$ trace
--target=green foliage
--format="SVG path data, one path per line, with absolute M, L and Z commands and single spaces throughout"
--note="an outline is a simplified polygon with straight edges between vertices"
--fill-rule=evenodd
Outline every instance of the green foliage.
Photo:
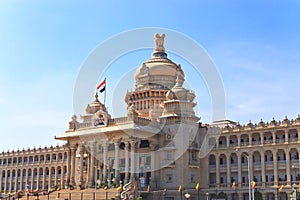
M 143 197 L 139 196 L 135 199 L 138 200 L 142 200 L 142 198 Z
M 108 187 L 108 184 L 104 183 L 101 183 L 100 186 L 100 188 L 104 188 L 105 186 Z
M 227 200 L 227 194 L 223 193 L 225 192 L 221 192 L 218 194 L 218 198 L 225 199 Z
M 254 194 L 254 199 L 257 200 L 263 200 L 262 193 L 258 192 L 260 191 L 255 191 Z

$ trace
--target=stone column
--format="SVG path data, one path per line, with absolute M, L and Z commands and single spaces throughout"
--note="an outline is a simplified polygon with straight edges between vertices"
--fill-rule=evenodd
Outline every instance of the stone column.
M 1 169 L 0 171 L 0 192 L 4 192 L 2 190 L 3 176 L 2 175 L 3 171 Z
M 216 184 L 218 188 L 220 185 L 220 175 L 219 168 L 220 170 L 220 166 L 219 162 L 220 164 L 220 159 L 218 154 L 216 154 Z
M 124 183 L 128 183 L 129 179 L 129 142 L 125 142 L 125 178 Z
M 65 182 L 64 178 L 65 170 L 63 164 L 61 167 L 61 174 L 60 181 L 61 189 L 64 189 Z
M 14 191 L 15 191 L 19 190 L 17 188 L 18 178 L 18 174 L 16 169 L 15 171 L 15 180 L 14 187 Z
M 280 193 L 279 196 L 277 192 L 276 192 L 274 194 L 275 200 L 278 200 L 279 198 Z
M 50 189 L 52 185 L 51 186 L 52 174 L 52 169 L 53 168 L 49 167 L 49 171 L 48 184 L 48 189 Z
M 9 191 L 12 191 L 12 176 L 13 178 L 12 174 L 13 170 L 10 170 L 10 177 L 9 184 L 10 182 L 9 187 Z
M 278 170 L 277 155 L 277 150 L 273 149 L 275 150 L 272 150 L 273 155 L 273 159 L 274 173 L 274 186 L 278 186 L 278 173 L 277 169 Z
M 55 185 L 58 185 L 58 167 L 56 167 L 55 170 L 55 177 L 54 181 Z
M 71 150 L 69 146 L 67 149 L 67 166 L 66 164 L 67 168 L 66 177 L 66 182 L 68 186 L 70 183 L 71 166 Z
M 42 187 L 44 190 L 48 188 L 45 188 L 46 180 L 46 171 L 44 167 L 43 169 L 43 178 Z
M 262 199 L 267 199 L 267 194 L 266 193 L 262 193 Z M 275 199 L 276 199 L 276 198 L 275 197 Z
M 242 186 L 242 172 L 241 157 L 241 153 L 239 152 L 237 153 L 238 165 L 238 187 L 241 188 Z
M 249 144 L 251 147 L 252 143 L 252 133 L 250 133 L 249 136 Z
M 286 167 L 287 181 L 287 185 L 290 186 L 291 184 L 291 172 L 290 167 L 291 169 L 290 162 L 290 158 L 289 149 L 285 149 L 286 159 Z
M 31 190 L 34 190 L 33 186 L 34 186 L 33 182 L 34 184 L 34 171 L 35 170 L 31 169 L 31 187 L 30 185 Z
M 96 151 L 95 153 L 96 147 L 96 143 L 94 140 L 91 144 L 90 149 L 91 150 L 90 155 L 90 168 L 89 166 L 90 170 L 88 171 L 90 171 L 89 186 L 91 187 L 95 186 L 95 161 Z
M 71 149 L 71 157 L 70 172 L 71 170 L 70 177 L 70 184 L 74 186 L 75 186 L 76 182 L 75 184 L 75 166 L 76 152 L 77 148 L 76 146 L 72 146 Z
M 250 173 L 250 181 L 253 181 L 253 176 L 254 178 L 253 173 L 254 169 L 253 171 L 254 164 L 253 163 L 253 152 L 251 151 L 249 151 L 248 158 L 249 158 L 250 172 L 247 173 Z
M 264 153 L 266 152 L 262 151 L 264 152 L 261 152 L 261 168 L 262 182 L 262 187 L 265 187 L 266 183 L 266 179 L 265 168 L 265 157 Z
M 237 134 L 238 146 L 240 146 L 241 138 L 240 134 Z
M 134 180 L 135 178 L 135 166 L 136 168 L 135 163 L 136 165 L 135 160 L 135 146 L 136 142 L 132 140 L 131 142 L 130 140 L 131 154 L 131 173 L 130 180 Z
M 216 142 L 216 149 L 220 148 L 219 147 L 219 141 L 221 140 L 217 139 Z
M 226 137 L 226 141 L 227 145 L 225 146 L 230 147 L 230 139 L 228 135 Z
M 84 149 L 82 145 L 79 147 L 80 162 L 79 160 L 80 172 L 79 177 L 80 175 L 79 179 L 79 183 L 82 187 L 83 185 L 83 165 L 84 153 Z
M 275 131 L 270 131 L 272 132 L 273 142 L 275 145 L 276 141 L 276 135 Z
M 118 184 L 120 179 L 120 175 L 119 162 L 119 143 L 117 142 L 114 143 L 115 149 L 115 162 L 114 160 L 115 164 L 114 162 L 115 172 L 115 181 L 113 182 Z
M 264 132 L 260 131 L 262 132 L 259 132 L 261 140 L 261 142 L 260 140 L 261 144 L 264 144 Z
M 107 164 L 107 156 L 108 146 L 107 141 L 104 141 L 103 146 L 103 181 L 106 182 L 107 182 L 108 177 L 107 170 L 108 165 Z
M 298 137 L 298 141 L 300 141 L 300 128 L 297 128 Z M 300 159 L 299 158 L 299 160 L 300 160 Z M 299 167 L 299 169 L 300 169 L 300 168 Z
M 227 165 L 227 187 L 229 187 L 230 189 L 231 185 L 231 172 L 230 168 L 231 164 L 230 154 L 229 152 L 226 156 L 227 162 L 226 161 Z
M 156 166 L 155 160 L 156 156 L 155 158 L 156 153 L 155 155 L 156 151 L 155 153 L 155 145 L 151 144 L 150 143 L 151 155 L 151 178 L 150 183 L 152 188 L 156 189 L 156 183 L 155 185 L 156 180 L 155 175 L 155 164 Z
M 238 199 L 243 199 L 243 193 L 239 192 L 238 195 Z
M 34 189 L 41 189 L 39 188 L 40 182 L 40 170 L 41 169 L 37 168 L 37 187 Z
M 4 186 L 5 186 L 4 191 L 7 191 L 7 178 L 8 180 L 7 175 L 7 169 L 5 173 Z
M 22 190 L 23 186 L 23 169 L 21 166 L 20 171 L 20 190 Z M 0 187 L 2 185 L 1 181 L 1 177 L 0 179 Z M 1 176 L 2 176 L 2 174 L 0 175 Z M 1 192 L 1 187 L 0 190 Z
M 297 175 L 296 173 L 296 178 L 298 173 L 299 175 L 300 173 L 300 157 L 299 156 L 300 152 L 300 148 L 299 147 L 297 148 L 298 154 L 298 166 L 299 164 Z M 298 132 L 298 135 L 300 135 L 300 132 Z M 300 188 L 299 187 L 299 189 L 300 189 Z
M 285 133 L 285 143 L 288 143 L 289 141 L 288 134 L 288 130 L 286 128 Z

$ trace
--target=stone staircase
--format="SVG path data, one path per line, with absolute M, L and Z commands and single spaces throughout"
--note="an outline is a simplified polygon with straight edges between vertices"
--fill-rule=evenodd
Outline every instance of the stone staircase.
M 117 192 L 115 188 L 112 188 L 105 191 L 104 189 L 97 189 L 95 194 L 95 189 L 87 189 L 81 190 L 77 189 L 73 190 L 64 190 L 52 192 L 49 196 L 49 200 L 110 200 L 113 198 L 117 199 L 116 196 Z M 19 199 L 26 200 L 35 200 L 39 199 L 40 200 L 48 200 L 48 195 L 39 195 L 39 197 L 35 196 L 24 196 Z

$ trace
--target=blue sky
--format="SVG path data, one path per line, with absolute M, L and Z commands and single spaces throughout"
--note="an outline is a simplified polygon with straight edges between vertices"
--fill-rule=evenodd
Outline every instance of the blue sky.
M 262 118 L 266 121 L 270 121 L 273 117 L 281 121 L 286 114 L 289 118 L 295 118 L 300 112 L 299 102 L 300 98 L 299 88 L 300 82 L 300 20 L 300 3 L 296 1 L 162 1 L 36 1 L 23 1 L 0 1 L 0 139 L 0 150 L 8 150 L 49 145 L 59 143 L 53 139 L 55 135 L 59 135 L 67 129 L 68 122 L 73 113 L 73 95 L 74 85 L 82 64 L 95 47 L 117 33 L 137 28 L 150 27 L 159 27 L 171 29 L 181 32 L 192 38 L 206 49 L 217 67 L 222 77 L 226 95 L 226 114 L 228 119 L 247 123 L 249 119 L 257 123 Z M 150 57 L 149 51 L 132 53 L 113 62 L 112 71 L 122 68 L 132 72 L 137 66 Z M 210 122 L 209 96 L 205 87 L 200 91 L 196 91 L 198 105 L 197 109 L 204 122 Z M 182 64 L 184 70 L 188 68 L 188 63 L 174 55 L 168 54 L 174 61 Z M 191 83 L 195 82 L 187 69 L 186 77 Z M 126 109 L 124 104 L 120 103 L 120 107 Z M 203 81 L 199 80 L 199 85 L 203 85 Z M 167 37 L 165 47 L 168 48 Z M 112 98 L 112 94 L 108 93 L 108 97 Z M 190 84 L 191 88 L 198 88 Z M 108 80 L 108 84 L 114 84 Z

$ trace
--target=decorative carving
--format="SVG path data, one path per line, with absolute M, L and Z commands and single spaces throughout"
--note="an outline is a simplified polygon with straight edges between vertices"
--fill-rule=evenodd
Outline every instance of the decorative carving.
M 156 33 L 154 36 L 155 44 L 155 50 L 158 51 L 163 51 L 164 53 L 165 49 L 164 46 L 164 42 L 165 34 L 158 35 L 160 34 Z
M 130 182 L 124 185 L 123 188 L 123 192 L 121 194 L 121 200 L 129 200 L 134 198 L 134 192 L 135 188 L 133 183 L 131 180 Z
M 77 122 L 77 116 L 75 115 L 73 115 L 70 122 L 69 123 L 69 130 L 71 131 L 75 131 L 79 125 L 79 122 Z
M 148 74 L 149 70 L 149 68 L 145 65 L 147 64 L 143 63 L 142 68 L 140 70 L 140 75 L 144 75 Z

